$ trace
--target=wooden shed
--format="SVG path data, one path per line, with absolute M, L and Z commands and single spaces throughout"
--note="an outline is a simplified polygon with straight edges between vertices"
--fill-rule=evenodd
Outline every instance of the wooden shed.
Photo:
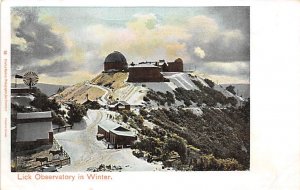
M 130 104 L 126 103 L 128 102 L 122 101 L 117 101 L 115 102 L 114 102 L 109 105 L 108 106 L 109 110 L 114 111 L 130 110 Z
M 110 143 L 116 148 L 121 146 L 124 147 L 130 146 L 137 138 L 136 134 L 132 131 L 124 127 L 123 127 L 116 123 L 110 120 L 106 120 L 99 123 L 98 128 L 98 135 L 102 135 L 106 141 Z
M 37 112 L 21 113 L 17 113 L 17 123 L 16 128 L 17 132 L 16 141 L 16 146 L 17 150 L 26 150 L 33 149 L 42 145 L 46 145 L 54 143 L 53 142 L 53 137 L 52 118 L 51 111 L 47 111 L 45 112 Z

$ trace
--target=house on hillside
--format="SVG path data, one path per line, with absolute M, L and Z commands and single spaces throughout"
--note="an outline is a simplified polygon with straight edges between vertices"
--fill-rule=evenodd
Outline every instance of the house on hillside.
M 117 148 L 121 146 L 123 147 L 127 147 L 131 145 L 137 138 L 136 134 L 132 131 L 128 129 L 117 124 L 110 120 L 106 120 L 99 123 L 98 128 L 98 135 L 96 136 L 104 138 L 107 142 L 111 143 L 114 147 L 115 148 Z
M 117 101 L 115 102 L 114 102 L 109 105 L 108 104 L 108 109 L 111 111 L 119 111 L 126 110 L 130 110 L 130 104 L 126 103 L 128 102 L 122 101 Z
M 21 113 L 17 113 L 17 121 L 16 128 L 17 132 L 16 139 L 16 146 L 17 150 L 28 150 L 36 148 L 42 145 L 46 145 L 53 144 L 53 137 L 52 118 L 51 111 L 48 111 L 44 112 L 37 112 Z

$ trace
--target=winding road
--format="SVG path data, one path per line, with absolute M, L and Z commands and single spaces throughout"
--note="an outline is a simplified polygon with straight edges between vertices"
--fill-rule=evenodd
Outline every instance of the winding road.
M 86 171 L 90 167 L 98 167 L 100 164 L 122 166 L 123 170 L 132 171 L 146 171 L 163 170 L 160 164 L 149 163 L 144 160 L 138 158 L 133 155 L 131 148 L 117 149 L 107 149 L 107 145 L 102 141 L 98 141 L 96 138 L 97 130 L 98 123 L 104 120 L 108 119 L 111 112 L 103 110 L 88 110 L 88 116 L 85 121 L 80 123 L 81 127 L 75 130 L 69 130 L 65 132 L 55 134 L 54 136 L 57 141 L 64 149 L 69 155 L 71 159 L 71 164 L 67 166 L 64 166 L 58 170 L 62 172 L 71 172 Z

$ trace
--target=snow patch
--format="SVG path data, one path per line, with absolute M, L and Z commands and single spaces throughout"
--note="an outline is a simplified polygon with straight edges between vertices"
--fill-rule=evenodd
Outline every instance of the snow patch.
M 172 75 L 165 75 L 165 78 L 169 79 L 170 81 L 171 82 L 178 87 L 181 87 L 187 90 L 191 90 L 198 89 L 197 87 L 191 80 L 187 73 L 176 73 Z
M 192 113 L 198 116 L 202 116 L 203 112 L 200 108 L 196 107 L 192 108 L 183 108 L 184 110 L 188 110 L 192 111 Z

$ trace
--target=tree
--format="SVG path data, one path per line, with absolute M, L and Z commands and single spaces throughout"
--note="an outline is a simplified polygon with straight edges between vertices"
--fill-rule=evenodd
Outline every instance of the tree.
M 86 115 L 87 111 L 83 105 L 75 103 L 74 103 L 69 106 L 70 109 L 69 110 L 67 120 L 68 118 L 68 123 L 72 125 L 76 122 L 80 122 L 82 118 L 82 117 Z
M 34 95 L 35 96 L 34 100 L 30 104 L 36 108 L 40 109 L 42 111 L 48 111 L 52 110 L 56 112 L 59 110 L 60 106 L 56 101 L 55 99 L 49 100 L 47 95 L 43 93 L 38 89 L 36 89 L 36 91 Z
M 89 109 L 96 110 L 100 109 L 101 106 L 100 105 L 97 101 L 90 101 L 89 103 L 85 104 L 86 109 Z
M 122 119 L 124 123 L 127 123 L 129 118 L 128 117 L 128 116 L 124 114 Z
M 235 87 L 231 85 L 230 85 L 226 87 L 226 90 L 230 92 L 235 95 L 237 93 L 234 91 Z
M 52 118 L 52 123 L 57 125 L 60 126 L 64 126 L 65 124 L 65 122 L 63 118 L 61 117 L 63 116 L 58 115 L 54 112 L 52 112 L 52 116 L 53 120 Z

